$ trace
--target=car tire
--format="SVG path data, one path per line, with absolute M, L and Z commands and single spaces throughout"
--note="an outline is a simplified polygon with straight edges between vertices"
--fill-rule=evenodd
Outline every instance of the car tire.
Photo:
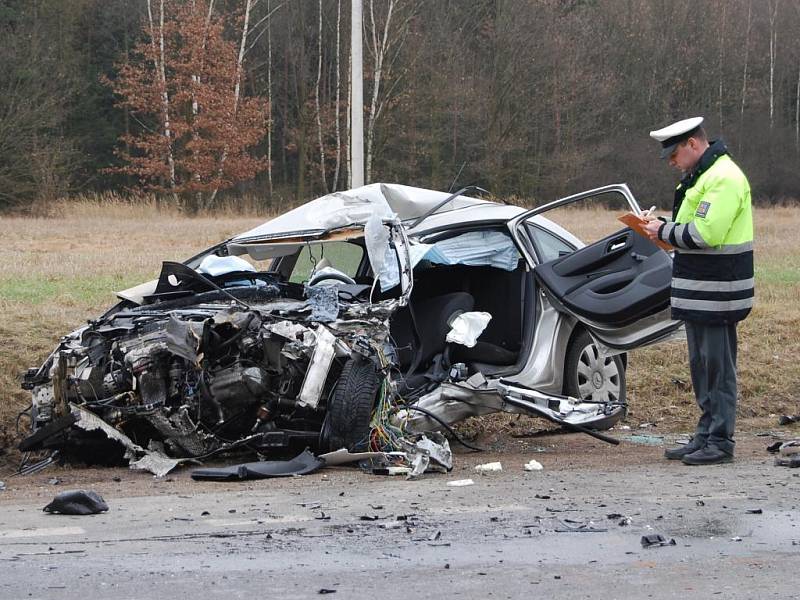
M 625 417 L 627 412 L 626 395 L 625 363 L 622 356 L 601 357 L 588 331 L 581 329 L 573 337 L 568 347 L 565 360 L 563 393 L 576 398 L 597 402 L 611 402 L 615 404 L 611 411 L 588 425 L 591 429 L 608 429 Z
M 380 384 L 378 373 L 373 362 L 367 359 L 357 358 L 348 360 L 342 369 L 341 375 L 334 389 L 327 411 L 321 434 L 321 444 L 331 451 L 345 448 L 353 452 L 363 451 L 368 448 L 371 416 Z

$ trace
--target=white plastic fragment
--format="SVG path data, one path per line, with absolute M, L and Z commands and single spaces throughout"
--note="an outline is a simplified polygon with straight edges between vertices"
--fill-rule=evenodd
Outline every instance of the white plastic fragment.
M 447 471 L 452 470 L 452 453 L 449 445 L 449 441 L 441 434 L 437 432 L 428 432 L 421 435 L 419 440 L 415 441 L 415 446 L 422 451 L 427 451 L 431 460 Z
M 491 462 L 489 463 L 481 464 L 474 466 L 475 470 L 481 472 L 491 472 L 502 471 L 502 467 L 501 462 Z
M 317 342 L 312 355 L 297 401 L 297 406 L 316 408 L 319 402 L 326 379 L 334 357 L 336 337 L 328 329 L 320 324 L 315 333 Z
M 410 474 L 412 470 L 410 467 L 400 466 L 390 466 L 385 469 L 385 474 L 390 476 L 401 475 L 406 475 Z
M 334 466 L 356 462 L 367 459 L 386 457 L 386 454 L 382 452 L 367 452 L 351 453 L 345 448 L 319 455 L 319 458 L 325 460 L 326 466 Z
M 527 463 L 524 466 L 525 471 L 536 471 L 543 470 L 543 465 L 537 461 L 532 459 Z
M 312 347 L 316 342 L 316 337 L 312 330 L 300 324 L 289 321 L 279 321 L 275 323 L 265 325 L 264 328 L 273 333 L 292 341 L 301 341 L 304 346 Z
M 446 486 L 455 487 L 463 487 L 473 485 L 474 481 L 471 479 L 464 479 L 462 480 L 455 480 L 447 482 Z

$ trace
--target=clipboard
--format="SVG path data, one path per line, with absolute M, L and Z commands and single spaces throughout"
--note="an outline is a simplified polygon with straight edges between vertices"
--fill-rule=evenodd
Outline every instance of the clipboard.
M 648 221 L 633 213 L 629 212 L 617 217 L 619 221 L 629 227 L 638 234 L 648 239 L 649 238 L 644 226 Z M 650 240 L 660 248 L 666 251 L 670 251 L 675 250 L 673 246 L 661 240 Z

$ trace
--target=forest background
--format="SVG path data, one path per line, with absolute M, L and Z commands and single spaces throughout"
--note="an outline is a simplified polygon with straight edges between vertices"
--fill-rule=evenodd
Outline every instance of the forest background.
M 478 184 L 498 195 L 515 195 L 533 203 L 612 182 L 626 181 L 643 203 L 669 207 L 676 175 L 660 161 L 648 131 L 687 116 L 704 115 L 712 138 L 721 135 L 749 177 L 758 201 L 780 201 L 800 196 L 800 0 L 364 0 L 364 90 L 367 181 L 387 181 L 447 190 L 453 182 Z M 138 153 L 130 141 L 148 132 L 164 133 L 158 114 L 139 111 L 119 94 L 120 70 L 144 59 L 136 46 L 153 42 L 149 27 L 162 11 L 168 17 L 193 0 L 0 0 L 0 210 L 33 211 L 56 198 L 137 190 L 144 182 L 124 158 Z M 260 133 L 247 142 L 247 153 L 259 167 L 243 172 L 203 205 L 247 196 L 267 211 L 348 186 L 349 0 L 215 0 L 212 8 L 230 45 L 242 51 L 232 64 L 238 102 L 261 112 Z

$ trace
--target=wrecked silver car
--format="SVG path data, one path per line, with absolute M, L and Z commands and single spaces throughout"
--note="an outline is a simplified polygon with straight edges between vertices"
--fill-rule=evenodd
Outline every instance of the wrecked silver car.
M 31 435 L 20 444 L 23 451 L 50 450 L 95 463 L 205 457 L 239 447 L 262 454 L 289 447 L 387 451 L 399 448 L 408 434 L 445 429 L 464 418 L 500 411 L 533 414 L 587 433 L 610 427 L 626 414 L 625 352 L 671 336 L 682 324 L 669 319 L 670 256 L 627 228 L 588 245 L 541 214 L 597 196 L 617 195 L 632 212 L 641 212 L 627 185 L 613 185 L 565 198 L 530 211 L 475 198 L 398 185 L 374 184 L 319 198 L 215 246 L 182 263 L 164 263 L 158 279 L 119 293 L 120 302 L 100 317 L 67 336 L 39 368 L 28 370 L 22 386 L 32 392 Z

